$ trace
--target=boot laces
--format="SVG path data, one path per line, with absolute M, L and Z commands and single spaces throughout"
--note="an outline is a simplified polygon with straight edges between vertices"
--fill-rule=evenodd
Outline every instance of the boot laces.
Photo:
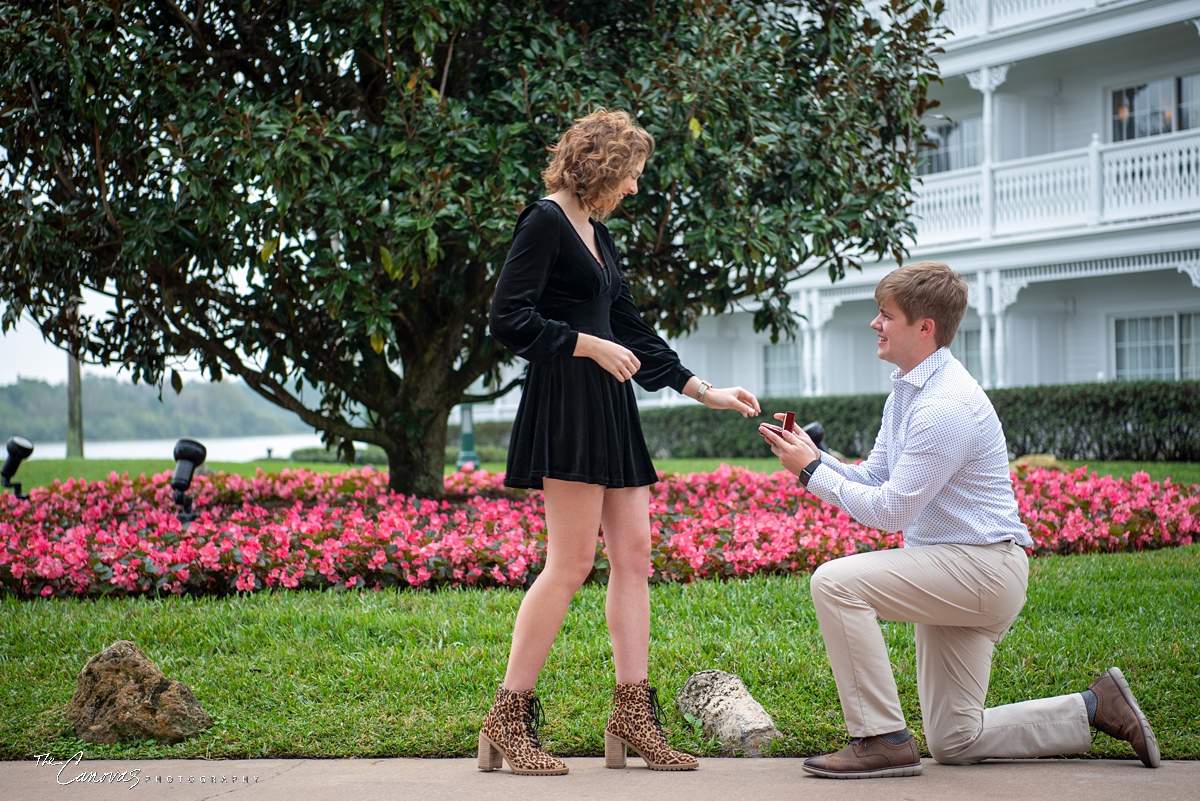
M 658 698 L 657 688 L 649 687 L 649 693 L 651 710 L 654 722 L 659 732 L 665 734 L 662 719 L 664 715 L 662 706 Z
M 541 747 L 538 731 L 539 727 L 545 723 L 544 709 L 540 698 L 534 697 L 531 701 L 529 706 L 526 710 L 524 718 L 527 731 L 537 747 Z

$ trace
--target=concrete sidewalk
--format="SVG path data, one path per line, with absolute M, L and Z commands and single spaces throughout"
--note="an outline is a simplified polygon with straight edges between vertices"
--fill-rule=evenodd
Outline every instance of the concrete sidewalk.
M 684 772 L 651 772 L 635 757 L 626 770 L 605 770 L 602 758 L 567 758 L 571 774 L 559 777 L 516 777 L 506 769 L 489 774 L 478 771 L 474 759 L 239 760 L 231 761 L 173 760 L 94 760 L 77 762 L 63 754 L 56 764 L 0 761 L 0 801 L 105 801 L 136 798 L 194 801 L 216 798 L 263 801 L 298 801 L 310 799 L 493 799 L 521 801 L 544 799 L 652 799 L 656 801 L 700 801 L 704 799 L 879 799 L 883 801 L 959 801 L 979 799 L 1070 801 L 1077 799 L 1153 799 L 1157 801 L 1200 800 L 1200 761 L 1164 761 L 1160 769 L 1147 769 L 1135 760 L 1068 760 L 998 761 L 963 767 L 942 766 L 926 758 L 923 776 L 882 780 L 844 781 L 820 779 L 803 774 L 800 759 L 703 759 L 699 770 Z

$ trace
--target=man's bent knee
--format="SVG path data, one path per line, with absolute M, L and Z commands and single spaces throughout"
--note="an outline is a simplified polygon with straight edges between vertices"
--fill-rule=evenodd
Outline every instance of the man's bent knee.
M 848 557 L 844 557 L 820 564 L 810 578 L 810 593 L 814 599 L 821 597 L 827 598 L 843 593 L 841 580 L 845 569 L 845 564 L 838 564 Z
M 937 737 L 927 734 L 927 746 L 933 759 L 940 764 L 953 765 L 974 764 L 982 760 L 965 756 L 975 741 L 975 737 L 965 741 L 962 737 Z

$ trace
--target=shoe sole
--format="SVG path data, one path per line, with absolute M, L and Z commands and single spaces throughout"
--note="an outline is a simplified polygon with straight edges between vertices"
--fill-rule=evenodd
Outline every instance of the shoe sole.
M 802 764 L 802 769 L 809 774 L 823 778 L 840 779 L 870 779 L 917 776 L 922 774 L 923 766 L 920 762 L 912 765 L 902 766 L 865 771 L 831 771 Z
M 670 771 L 694 770 L 699 767 L 699 763 L 675 765 L 654 763 L 647 759 L 638 748 L 625 739 L 606 730 L 605 735 L 605 768 L 622 769 L 627 765 L 626 747 L 642 758 L 650 770 Z
M 516 775 L 531 775 L 542 776 L 565 775 L 569 773 L 567 765 L 560 769 L 547 769 L 541 770 L 523 769 L 517 768 L 505 750 L 481 732 L 479 736 L 478 766 L 480 771 L 489 772 L 502 768 L 503 760 L 507 760 L 512 773 Z
M 1111 667 L 1107 672 L 1115 681 L 1123 697 L 1136 714 L 1142 731 L 1147 750 L 1147 758 L 1141 761 L 1149 767 L 1156 768 L 1160 766 L 1160 753 L 1157 741 L 1148 721 L 1134 697 L 1128 683 L 1119 668 Z

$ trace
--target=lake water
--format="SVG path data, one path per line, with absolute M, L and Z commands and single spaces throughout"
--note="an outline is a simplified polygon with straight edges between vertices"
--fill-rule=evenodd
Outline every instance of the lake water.
M 287 458 L 296 449 L 322 447 L 320 434 L 282 434 L 278 435 L 232 438 L 194 438 L 207 448 L 207 462 L 245 462 L 268 458 L 268 448 L 275 458 Z M 84 456 L 91 459 L 162 459 L 167 463 L 173 462 L 173 450 L 177 439 L 160 440 L 84 441 Z M 31 459 L 63 459 L 66 454 L 66 442 L 50 443 L 35 442 Z

